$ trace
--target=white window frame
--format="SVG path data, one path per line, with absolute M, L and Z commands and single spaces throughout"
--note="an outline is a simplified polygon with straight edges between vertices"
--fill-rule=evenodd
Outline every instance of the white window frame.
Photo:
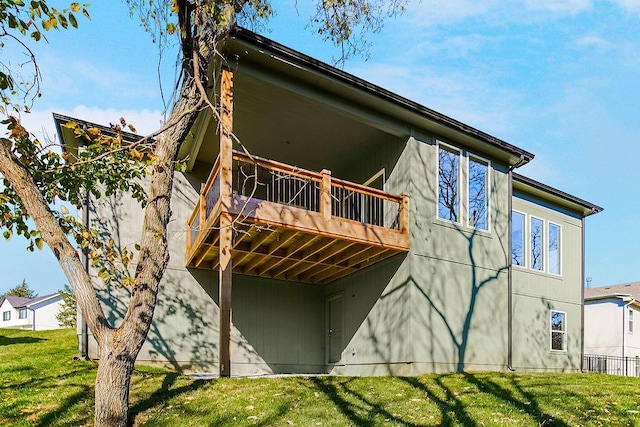
M 562 254 L 562 225 L 549 221 L 547 221 L 546 233 L 547 237 L 546 245 L 547 253 L 547 272 L 552 275 L 561 276 L 563 271 L 562 266 L 563 259 Z M 551 252 L 550 248 L 551 238 L 550 239 L 551 234 L 550 231 L 552 225 L 558 228 L 558 243 L 557 241 L 558 249 L 558 272 L 551 272 L 551 258 L 550 254 Z
M 490 160 L 469 152 L 465 152 L 466 156 L 466 201 L 465 211 L 467 216 L 466 221 L 467 226 L 475 229 L 489 233 L 491 231 L 490 210 L 491 169 L 491 162 Z M 486 229 L 480 228 L 470 224 L 470 219 L 471 218 L 470 211 L 471 208 L 470 203 L 470 161 L 474 160 L 477 163 L 485 164 L 487 169 L 486 174 L 486 186 L 485 190 L 486 196 Z
M 545 232 L 546 228 L 545 225 L 546 221 L 544 219 L 531 215 L 529 217 L 529 231 L 528 235 L 529 239 L 529 263 L 531 271 L 545 272 L 545 257 L 546 253 L 545 246 Z M 542 257 L 541 262 L 540 268 L 534 268 L 533 245 L 532 241 L 533 237 L 533 224 L 532 224 L 535 219 L 541 221 L 540 252 L 540 256 Z
M 559 352 L 566 353 L 568 348 L 567 335 L 567 329 L 568 317 L 566 311 L 556 310 L 550 310 L 549 321 L 549 329 L 550 333 L 549 338 L 550 351 L 555 352 Z M 553 313 L 558 313 L 563 315 L 564 330 L 553 330 Z M 563 338 L 562 342 L 563 344 L 563 349 L 553 349 L 553 333 L 559 333 L 563 334 Z
M 22 308 L 18 310 L 18 319 L 27 319 L 28 315 L 27 308 Z M 23 315 L 24 312 L 24 317 Z
M 11 319 L 11 311 L 4 311 L 3 314 L 3 321 L 10 321 Z
M 439 220 L 457 224 L 463 224 L 462 218 L 463 208 L 462 203 L 463 197 L 461 184 L 463 177 L 462 172 L 463 154 L 462 150 L 438 140 L 437 143 L 436 167 L 437 181 L 437 195 L 436 216 Z M 458 157 L 457 186 L 457 220 L 452 220 L 440 217 L 440 150 L 442 149 L 454 154 L 457 153 Z
M 491 233 L 491 197 L 492 175 L 492 161 L 474 153 L 464 150 L 440 140 L 436 140 L 436 201 L 436 216 L 437 220 L 459 225 L 485 233 Z M 457 220 L 455 221 L 445 218 L 440 217 L 440 148 L 453 154 L 457 153 L 458 157 L 457 186 Z M 486 164 L 487 169 L 486 180 L 486 208 L 487 212 L 486 219 L 487 226 L 486 229 L 476 227 L 470 224 L 470 207 L 469 198 L 470 194 L 469 181 L 469 162 L 471 159 L 479 163 Z
M 514 212 L 523 215 L 523 231 L 522 229 L 523 237 L 522 248 L 523 254 L 522 258 L 523 264 L 521 265 L 513 264 L 513 253 L 510 254 L 510 259 L 511 265 L 517 268 L 526 269 L 528 268 L 528 261 L 529 255 L 528 251 L 530 236 L 528 231 L 529 227 L 528 220 L 529 215 L 524 212 L 512 209 L 511 214 L 509 220 L 511 221 L 512 227 L 511 233 L 513 234 L 513 226 L 512 215 Z M 511 246 L 513 243 L 513 238 L 512 234 L 510 237 L 511 241 Z
M 633 334 L 634 324 L 633 326 L 634 320 L 634 309 L 630 307 L 629 306 L 628 313 L 627 322 L 628 334 Z

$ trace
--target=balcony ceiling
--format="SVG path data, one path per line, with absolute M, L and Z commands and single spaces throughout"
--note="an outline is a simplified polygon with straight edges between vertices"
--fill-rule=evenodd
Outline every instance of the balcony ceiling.
M 364 151 L 396 137 L 351 116 L 341 109 L 330 106 L 331 100 L 314 99 L 301 95 L 298 90 L 294 91 L 284 88 L 282 84 L 273 84 L 244 73 L 236 72 L 234 76 L 234 133 L 252 154 L 273 159 L 303 168 L 318 171 L 325 168 L 338 172 L 348 170 L 349 165 L 358 160 Z M 212 164 L 218 153 L 218 141 L 215 126 L 212 121 L 196 160 Z

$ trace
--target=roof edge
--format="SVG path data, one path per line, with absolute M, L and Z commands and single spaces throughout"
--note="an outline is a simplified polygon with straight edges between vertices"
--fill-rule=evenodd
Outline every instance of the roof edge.
M 321 74 L 355 87 L 368 93 L 427 117 L 435 122 L 494 146 L 507 152 L 520 159 L 515 166 L 520 167 L 533 159 L 536 155 L 470 126 L 402 96 L 369 82 L 354 75 L 336 68 L 330 65 L 244 28 L 236 26 L 230 31 L 229 36 L 246 42 L 281 55 L 287 60 L 307 67 Z
M 560 190 L 532 179 L 516 173 L 513 173 L 513 180 L 518 183 L 528 186 L 540 191 L 562 199 L 582 207 L 586 211 L 584 217 L 589 216 L 603 211 L 604 208 Z

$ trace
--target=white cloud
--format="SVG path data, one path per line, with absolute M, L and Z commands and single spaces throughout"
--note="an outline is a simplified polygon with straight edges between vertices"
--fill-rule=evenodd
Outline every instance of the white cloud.
M 575 40 L 575 44 L 580 47 L 589 48 L 593 49 L 600 52 L 605 52 L 613 50 L 615 47 L 615 45 L 607 40 L 601 37 L 593 35 L 586 35 Z
M 640 12 L 640 0 L 613 0 L 613 3 L 617 5 L 627 11 L 631 12 L 636 13 Z
M 368 64 L 366 68 L 355 70 L 354 74 L 430 108 L 496 136 L 510 134 L 518 121 L 515 117 L 520 111 L 517 107 L 522 101 L 521 94 L 512 90 L 495 86 L 491 80 L 492 76 L 486 76 L 481 73 L 469 73 L 468 68 L 453 72 L 447 72 L 428 66 L 417 67 L 413 65 L 399 66 L 401 65 Z
M 576 14 L 590 9 L 593 5 L 593 0 L 563 0 L 559 1 L 541 0 L 517 0 L 516 3 L 522 3 L 526 9 L 536 11 L 545 11 L 560 14 Z
M 420 2 L 410 2 L 407 6 L 405 16 L 410 18 L 412 25 L 437 24 L 444 24 L 454 22 L 472 17 L 486 14 L 491 10 L 492 6 L 499 3 L 493 0 L 480 2 L 471 0 L 452 0 L 444 2 L 433 0 L 424 0 Z

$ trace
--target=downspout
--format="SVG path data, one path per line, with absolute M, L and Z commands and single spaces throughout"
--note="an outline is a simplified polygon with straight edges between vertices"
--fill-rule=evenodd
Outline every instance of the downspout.
M 508 248 L 507 259 L 508 271 L 507 269 L 508 278 L 508 353 L 507 367 L 509 371 L 516 371 L 513 367 L 513 299 L 512 295 L 513 291 L 512 278 L 512 221 L 513 189 L 513 179 L 512 174 L 513 170 L 526 162 L 524 157 L 522 154 L 520 158 L 513 166 L 509 166 L 508 171 Z
M 585 228 L 585 217 L 583 216 L 581 220 L 581 288 L 581 317 L 580 330 L 581 338 L 580 365 L 580 369 L 583 373 L 585 371 L 584 364 L 584 343 L 585 339 L 584 332 L 584 324 L 585 314 L 584 316 L 585 296 L 585 235 L 586 237 Z

